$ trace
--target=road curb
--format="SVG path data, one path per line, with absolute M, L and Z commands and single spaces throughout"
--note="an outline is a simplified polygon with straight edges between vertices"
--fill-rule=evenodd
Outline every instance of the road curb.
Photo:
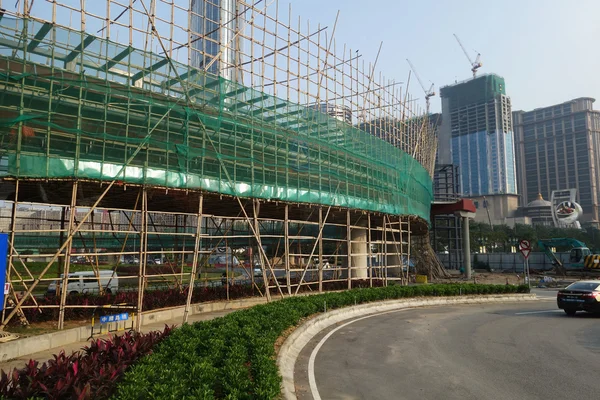
M 437 305 L 477 304 L 492 303 L 499 303 L 534 300 L 538 297 L 534 294 L 512 294 L 504 295 L 498 294 L 496 295 L 478 295 L 454 297 L 438 297 L 402 299 L 358 305 L 330 311 L 317 316 L 296 328 L 292 334 L 284 341 L 277 358 L 277 364 L 282 378 L 282 396 L 288 400 L 296 400 L 294 380 L 294 370 L 297 358 L 302 350 L 311 339 L 325 329 L 339 322 L 360 316 L 399 309 Z

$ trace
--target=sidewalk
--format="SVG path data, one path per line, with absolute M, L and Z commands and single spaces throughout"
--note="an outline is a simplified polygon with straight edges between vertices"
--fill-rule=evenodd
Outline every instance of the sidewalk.
M 65 346 L 53 348 L 48 350 L 13 359 L 0 364 L 0 369 L 7 373 L 11 372 L 13 368 L 22 368 L 32 359 L 40 362 L 40 364 L 52 358 L 54 354 L 58 354 L 63 349 L 67 355 L 75 351 L 79 350 L 88 345 L 90 341 L 79 341 Z M 232 309 L 226 310 L 189 315 L 188 323 L 209 320 L 221 317 L 237 310 Z M 154 323 L 147 324 L 142 326 L 141 331 L 145 333 L 158 330 L 163 330 L 165 325 L 173 325 L 180 326 L 182 318 L 175 318 L 170 320 Z M 109 337 L 109 334 L 96 336 L 95 339 Z M 111 335 L 121 335 L 124 332 L 116 332 Z

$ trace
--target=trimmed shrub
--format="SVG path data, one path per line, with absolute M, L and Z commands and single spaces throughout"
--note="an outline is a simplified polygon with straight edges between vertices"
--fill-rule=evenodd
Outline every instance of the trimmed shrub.
M 244 399 L 271 399 L 279 397 L 281 380 L 276 364 L 275 342 L 287 329 L 300 323 L 302 319 L 326 309 L 333 309 L 363 303 L 408 297 L 431 296 L 450 296 L 486 293 L 527 293 L 530 289 L 526 286 L 459 284 L 450 285 L 392 286 L 381 288 L 361 288 L 339 293 L 332 293 L 303 297 L 293 297 L 235 312 L 215 320 L 200 322 L 177 329 L 153 354 L 143 359 L 125 374 L 123 381 L 118 386 L 115 398 L 123 400 L 157 398 Z

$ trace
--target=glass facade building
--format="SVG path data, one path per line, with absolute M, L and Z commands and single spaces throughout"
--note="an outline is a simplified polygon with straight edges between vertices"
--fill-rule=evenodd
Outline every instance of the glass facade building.
M 500 194 L 517 194 L 514 146 L 510 98 L 506 96 L 504 79 L 496 75 L 491 74 L 480 76 L 474 79 L 441 88 L 442 106 L 442 124 L 440 132 L 440 158 L 459 166 L 460 186 L 465 196 L 478 196 Z
M 220 75 L 229 80 L 235 80 L 235 68 L 239 40 L 235 37 L 238 25 L 238 2 L 234 0 L 191 0 L 191 15 L 190 19 L 191 41 L 190 60 L 192 66 Z
M 516 154 L 519 190 L 522 204 L 527 204 L 537 198 L 539 194 L 549 199 L 554 190 L 577 189 L 576 200 L 583 208 L 582 222 L 598 221 L 598 191 L 600 187 L 600 111 L 593 110 L 594 98 L 579 98 L 567 102 L 526 112 L 518 111 L 513 113 L 516 141 Z

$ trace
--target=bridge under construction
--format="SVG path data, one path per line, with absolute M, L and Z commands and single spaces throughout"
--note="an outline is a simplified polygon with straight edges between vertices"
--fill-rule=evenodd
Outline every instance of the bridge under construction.
M 337 19 L 331 28 L 300 21 L 276 2 L 136 0 L 67 0 L 42 3 L 24 0 L 4 5 L 0 18 L 0 230 L 9 234 L 7 278 L 12 287 L 5 298 L 2 327 L 24 308 L 39 308 L 35 301 L 51 281 L 59 280 L 58 327 L 63 329 L 65 309 L 76 307 L 68 293 L 69 272 L 84 268 L 88 270 L 113 269 L 121 278 L 137 282 L 137 313 L 143 312 L 144 289 L 157 282 L 190 289 L 181 298 L 188 308 L 201 271 L 211 271 L 210 254 L 222 247 L 247 262 L 224 267 L 252 268 L 260 264 L 261 276 L 247 275 L 264 296 L 290 296 L 306 289 L 321 291 L 326 282 L 341 282 L 350 289 L 356 284 L 407 283 L 415 241 L 427 242 L 436 140 L 431 124 L 408 93 L 408 85 L 386 79 L 377 71 L 377 59 L 367 63 L 359 52 L 335 42 Z M 137 273 L 120 273 L 124 260 L 136 260 Z M 148 272 L 157 258 L 163 266 L 159 274 Z

